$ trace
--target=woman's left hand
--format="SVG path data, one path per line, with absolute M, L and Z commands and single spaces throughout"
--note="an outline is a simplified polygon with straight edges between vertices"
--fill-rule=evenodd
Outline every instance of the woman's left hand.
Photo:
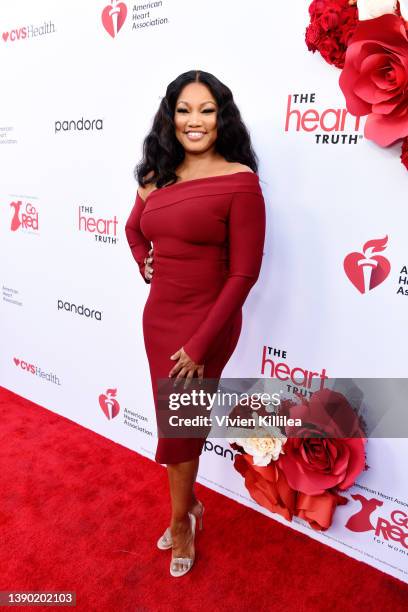
M 182 346 L 177 352 L 170 356 L 170 359 L 178 359 L 178 361 L 169 373 L 169 377 L 171 377 L 178 372 L 174 382 L 175 387 L 182 378 L 186 378 L 184 385 L 184 390 L 189 384 L 194 375 L 195 371 L 197 371 L 198 378 L 203 379 L 204 369 L 204 365 L 197 365 L 188 355 Z

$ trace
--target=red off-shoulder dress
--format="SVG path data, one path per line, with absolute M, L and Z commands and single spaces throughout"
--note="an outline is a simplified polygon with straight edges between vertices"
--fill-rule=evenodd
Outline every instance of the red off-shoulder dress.
M 171 360 L 170 356 L 182 347 L 195 363 L 204 365 L 204 377 L 218 379 L 238 343 L 242 324 L 242 307 L 252 287 L 258 278 L 262 261 L 265 232 L 265 204 L 257 173 L 246 171 L 188 180 L 152 190 L 144 202 L 138 192 L 135 203 L 125 227 L 126 237 L 143 279 L 151 285 L 143 313 L 143 331 L 145 347 L 149 364 L 155 405 L 157 412 L 157 378 L 166 379 L 177 360 Z M 206 438 L 171 438 L 159 437 L 155 458 L 158 463 L 168 464 L 188 461 L 200 455 Z M 153 245 L 153 277 L 150 283 L 144 276 L 144 259 Z

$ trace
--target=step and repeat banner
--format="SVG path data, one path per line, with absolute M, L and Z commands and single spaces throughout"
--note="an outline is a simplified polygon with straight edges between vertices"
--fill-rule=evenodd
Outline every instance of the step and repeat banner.
M 149 370 L 142 336 L 142 312 L 150 287 L 143 282 L 126 240 L 124 228 L 138 189 L 132 172 L 141 155 L 141 146 L 168 83 L 186 70 L 199 69 L 211 72 L 231 88 L 260 160 L 259 174 L 267 208 L 267 232 L 262 272 L 244 307 L 244 322 L 239 344 L 222 376 L 272 378 L 279 363 L 290 373 L 284 388 L 293 393 L 292 373 L 301 371 L 323 377 L 406 377 L 408 278 L 406 170 L 399 161 L 400 147 L 381 148 L 364 138 L 364 120 L 349 115 L 338 83 L 339 71 L 308 51 L 304 41 L 309 2 L 278 3 L 206 0 L 205 7 L 186 0 L 167 0 L 138 4 L 100 0 L 40 1 L 3 3 L 0 9 L 0 64 L 2 68 L 2 92 L 0 104 L 0 163 L 1 385 L 153 460 L 156 443 L 156 426 Z M 408 582 L 408 477 L 406 471 L 406 438 L 371 438 L 367 444 L 367 468 L 346 495 L 350 501 L 337 509 L 331 528 L 319 533 L 298 517 L 290 523 L 254 503 L 233 463 L 235 451 L 222 439 L 208 439 L 200 466 L 200 482 L 332 547 Z M 375 282 L 364 282 L 359 264 L 376 256 L 380 263 Z

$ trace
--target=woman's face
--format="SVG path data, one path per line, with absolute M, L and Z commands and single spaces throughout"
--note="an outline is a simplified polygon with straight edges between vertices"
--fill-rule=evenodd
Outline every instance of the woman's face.
M 205 84 L 195 82 L 187 85 L 182 89 L 176 102 L 174 119 L 175 125 L 175 133 L 178 140 L 186 151 L 193 153 L 203 152 L 214 146 L 217 136 L 217 103 L 211 92 Z

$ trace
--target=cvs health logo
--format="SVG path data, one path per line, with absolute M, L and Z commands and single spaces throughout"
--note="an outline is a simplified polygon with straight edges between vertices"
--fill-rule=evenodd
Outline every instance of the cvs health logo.
M 39 377 L 44 381 L 51 382 L 58 385 L 62 385 L 57 375 L 52 372 L 42 370 L 40 366 L 33 364 L 15 357 L 13 359 L 15 365 L 20 368 L 25 372 L 30 373 Z
M 2 32 L 2 38 L 5 43 L 28 39 L 49 34 L 55 32 L 55 25 L 50 21 L 45 21 L 40 25 L 36 25 L 30 24 L 26 26 L 15 28 L 9 31 Z
M 20 27 L 22 28 L 12 30 L 9 32 L 3 32 L 2 35 L 4 42 L 7 42 L 8 40 L 13 41 L 27 38 L 27 28 L 25 27 Z
M 379 515 L 376 520 L 371 518 L 377 507 L 382 506 L 383 502 L 375 498 L 368 499 L 360 494 L 352 494 L 351 497 L 355 500 L 361 503 L 361 508 L 349 518 L 345 526 L 348 529 L 354 532 L 374 531 L 374 535 L 386 541 L 390 540 L 401 544 L 404 548 L 408 549 L 408 514 L 400 509 L 396 509 L 391 512 L 389 520 Z
M 33 364 L 29 364 L 23 360 L 17 359 L 19 358 L 14 357 L 13 360 L 15 364 L 17 367 L 19 366 L 24 370 L 33 374 L 35 374 L 36 370 L 35 366 Z
M 365 243 L 361 252 L 352 252 L 346 256 L 343 263 L 345 272 L 347 276 L 354 286 L 363 294 L 373 289 L 383 282 L 389 274 L 391 269 L 390 262 L 384 257 L 377 254 L 385 250 L 388 239 L 388 235 L 383 238 L 370 240 Z
M 116 398 L 117 389 L 107 389 L 106 393 L 99 395 L 99 404 L 103 412 L 109 421 L 118 415 L 120 411 L 120 406 Z
M 127 7 L 125 3 L 112 0 L 110 5 L 108 5 L 103 9 L 101 17 L 102 17 L 102 23 L 105 29 L 112 38 L 115 38 L 122 27 L 126 19 L 127 13 Z
M 11 231 L 17 231 L 18 229 L 33 230 L 38 231 L 39 227 L 39 217 L 37 209 L 30 202 L 22 203 L 24 202 L 21 200 L 10 202 L 10 207 L 12 208 Z

